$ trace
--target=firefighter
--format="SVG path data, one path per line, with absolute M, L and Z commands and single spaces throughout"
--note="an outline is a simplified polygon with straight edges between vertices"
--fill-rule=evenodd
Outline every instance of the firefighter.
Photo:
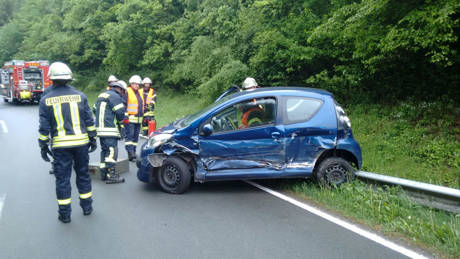
M 110 83 L 115 82 L 116 82 L 119 80 L 115 77 L 117 76 L 111 75 L 108 77 L 106 90 L 108 90 L 112 87 L 110 87 Z
M 56 192 L 59 211 L 58 219 L 65 224 L 71 222 L 71 185 L 70 181 L 73 163 L 76 174 L 76 181 L 78 190 L 80 194 L 80 206 L 82 207 L 84 215 L 89 215 L 93 212 L 92 201 L 92 194 L 91 179 L 88 170 L 89 157 L 88 153 L 95 151 L 97 147 L 96 140 L 96 131 L 93 118 L 86 97 L 83 93 L 68 85 L 69 82 L 73 79 L 71 70 L 66 64 L 59 62 L 55 62 L 50 66 L 48 74 L 53 83 L 52 90 L 40 100 L 39 111 L 39 133 L 40 133 L 39 144 L 42 158 L 49 163 L 48 153 L 54 157 L 54 174 L 56 178 Z M 52 153 L 51 153 L 48 145 L 51 136 L 51 143 Z
M 136 158 L 136 148 L 139 136 L 141 125 L 143 120 L 144 104 L 143 95 L 139 93 L 139 88 L 142 80 L 140 76 L 134 74 L 129 80 L 129 86 L 127 90 L 127 112 L 129 120 L 126 129 L 126 136 L 125 147 L 128 153 L 128 159 L 133 162 Z
M 255 90 L 255 89 L 260 87 L 257 83 L 255 79 L 250 77 L 248 77 L 243 81 L 242 86 L 242 88 L 244 91 L 248 91 Z
M 110 89 L 99 95 L 96 104 L 96 126 L 97 136 L 99 137 L 101 148 L 101 162 L 100 167 L 101 179 L 108 184 L 117 183 L 122 183 L 126 180 L 118 175 L 115 170 L 118 153 L 118 139 L 124 139 L 126 136 L 125 129 L 123 123 L 126 118 L 125 115 L 126 109 L 122 99 L 122 93 L 126 90 L 126 86 L 119 81 L 109 82 Z
M 143 79 L 142 83 L 144 87 L 144 88 L 139 90 L 139 91 L 143 98 L 144 102 L 144 116 L 142 125 L 142 129 L 143 135 L 147 136 L 148 134 L 148 128 L 150 121 L 154 121 L 155 119 L 155 115 L 154 110 L 156 102 L 156 95 L 155 90 L 151 87 L 152 81 L 147 77 Z

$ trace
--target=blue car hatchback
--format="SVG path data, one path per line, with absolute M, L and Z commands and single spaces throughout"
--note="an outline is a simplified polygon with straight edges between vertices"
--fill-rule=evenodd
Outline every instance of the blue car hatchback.
M 339 185 L 353 178 L 355 170 L 359 169 L 362 163 L 361 148 L 353 136 L 350 122 L 343 109 L 334 99 L 331 93 L 318 89 L 295 87 L 267 87 L 255 90 L 236 93 L 225 97 L 195 114 L 187 116 L 153 133 L 142 147 L 137 163 L 138 169 L 137 178 L 144 182 L 155 182 L 165 192 L 178 194 L 187 191 L 192 181 L 199 182 L 227 180 L 281 178 L 304 178 L 315 177 L 321 185 Z

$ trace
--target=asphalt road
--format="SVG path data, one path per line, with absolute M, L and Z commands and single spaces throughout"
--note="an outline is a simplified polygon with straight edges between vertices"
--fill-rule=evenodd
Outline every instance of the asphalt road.
M 75 177 L 72 177 L 72 191 L 73 211 L 71 224 L 63 224 L 57 220 L 57 204 L 55 194 L 54 176 L 47 173 L 51 165 L 41 160 L 38 145 L 38 105 L 11 105 L 0 100 L 0 119 L 6 127 L 0 126 L 0 258 L 212 258 L 404 258 L 405 256 L 266 193 L 244 182 L 228 182 L 196 184 L 184 195 L 173 195 L 164 193 L 152 186 L 138 181 L 135 175 L 136 169 L 135 164 L 131 163 L 129 173 L 125 174 L 126 184 L 108 185 L 93 179 L 94 213 L 88 217 L 83 215 L 78 203 L 78 196 L 75 184 Z M 99 150 L 91 154 L 91 161 L 99 161 Z M 120 157 L 126 157 L 126 151 L 120 147 Z

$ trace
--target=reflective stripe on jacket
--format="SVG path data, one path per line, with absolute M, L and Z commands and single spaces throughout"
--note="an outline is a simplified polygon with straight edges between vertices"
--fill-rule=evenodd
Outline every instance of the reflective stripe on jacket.
M 96 133 L 94 125 L 94 121 L 85 95 L 71 86 L 66 85 L 64 86 L 56 86 L 40 99 L 39 116 L 39 132 L 41 141 L 48 141 L 50 135 L 52 138 L 52 148 L 64 148 L 82 146 L 89 143 L 89 137 L 95 137 Z
M 115 90 L 111 89 L 99 95 L 95 105 L 96 109 L 95 116 L 96 114 L 96 129 L 98 137 L 120 137 L 118 125 L 123 126 L 122 122 L 125 118 L 125 114 L 126 110 L 121 96 Z

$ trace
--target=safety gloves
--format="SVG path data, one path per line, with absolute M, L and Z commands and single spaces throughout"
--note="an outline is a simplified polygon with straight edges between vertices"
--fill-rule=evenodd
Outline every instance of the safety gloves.
M 92 137 L 88 140 L 90 140 L 89 145 L 89 151 L 88 151 L 89 153 L 93 152 L 97 149 L 97 145 L 96 138 L 94 137 Z
M 49 162 L 50 162 L 50 160 L 48 156 L 48 153 L 51 157 L 52 155 L 52 154 L 50 150 L 49 151 L 48 141 L 44 141 L 39 139 L 39 146 L 41 150 L 41 156 L 44 161 Z

